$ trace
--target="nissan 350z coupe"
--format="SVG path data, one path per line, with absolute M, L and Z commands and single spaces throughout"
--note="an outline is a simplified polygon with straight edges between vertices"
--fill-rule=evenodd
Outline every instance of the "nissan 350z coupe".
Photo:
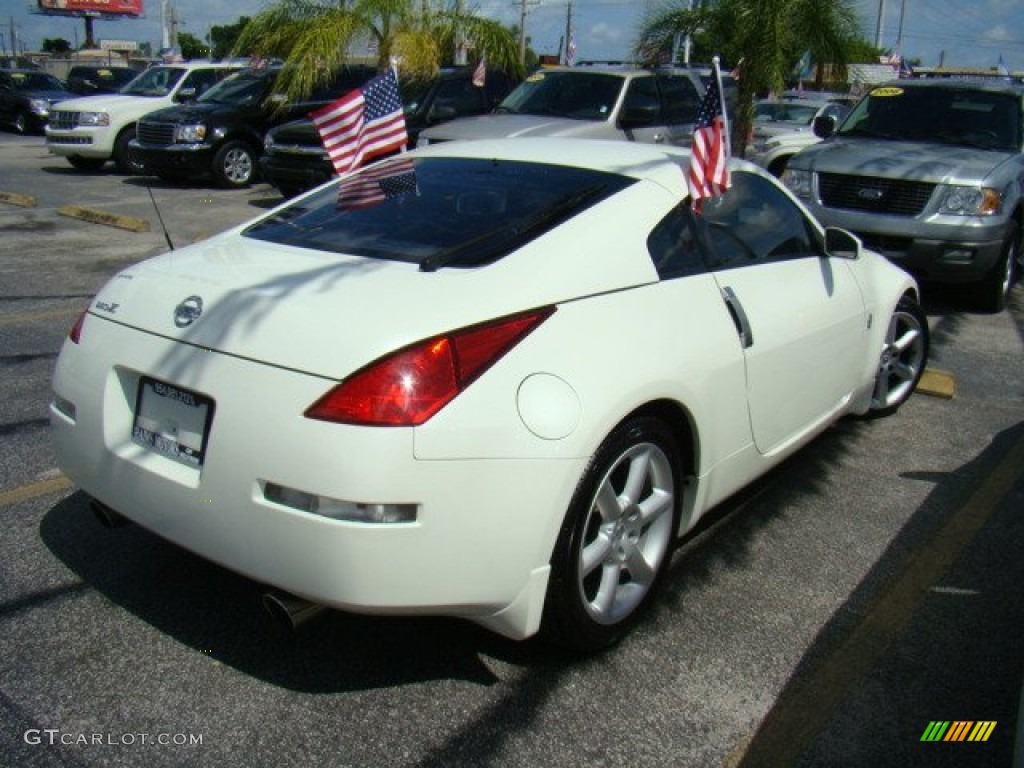
M 72 328 L 56 366 L 51 416 L 59 467 L 99 503 L 205 558 L 310 603 L 356 612 L 461 616 L 516 640 L 539 632 L 582 651 L 605 647 L 622 636 L 653 596 L 678 539 L 709 509 L 848 414 L 891 414 L 909 398 L 927 362 L 928 330 L 913 279 L 840 229 L 823 229 L 775 179 L 748 162 L 732 161 L 732 188 L 694 210 L 686 196 L 687 150 L 622 142 L 516 139 L 442 144 L 373 164 L 213 238 L 126 268 L 106 285 Z

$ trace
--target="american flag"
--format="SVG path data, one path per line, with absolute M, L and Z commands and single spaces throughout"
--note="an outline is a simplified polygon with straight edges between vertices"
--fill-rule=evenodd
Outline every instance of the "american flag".
M 393 68 L 310 115 L 319 132 L 337 173 L 343 174 L 361 165 L 367 160 L 404 148 L 408 140 L 396 72 Z
M 399 157 L 372 165 L 358 173 L 343 178 L 339 185 L 338 208 L 342 210 L 354 210 L 372 206 L 401 195 L 418 193 L 418 189 L 413 159 L 406 157 Z
M 574 32 L 570 32 L 569 38 L 567 44 L 565 58 L 565 66 L 574 66 L 576 55 L 576 45 Z
M 692 141 L 690 166 L 687 176 L 687 182 L 690 194 L 697 210 L 701 199 L 722 194 L 729 188 L 730 180 L 727 164 L 729 152 L 727 131 L 719 83 L 719 73 L 716 65 L 699 110 Z

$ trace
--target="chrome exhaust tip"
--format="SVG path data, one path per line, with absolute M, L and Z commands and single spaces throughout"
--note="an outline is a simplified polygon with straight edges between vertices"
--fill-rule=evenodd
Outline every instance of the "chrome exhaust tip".
M 262 597 L 262 603 L 264 608 L 277 623 L 289 631 L 296 631 L 304 624 L 329 610 L 327 606 L 309 601 L 299 597 L 278 591 L 266 592 Z

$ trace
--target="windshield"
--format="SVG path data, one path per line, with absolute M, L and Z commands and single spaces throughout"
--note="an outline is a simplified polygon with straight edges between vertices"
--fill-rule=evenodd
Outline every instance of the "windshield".
M 155 66 L 146 70 L 121 90 L 124 95 L 152 97 L 162 97 L 168 95 L 185 73 L 185 69 L 163 66 Z
M 42 73 L 27 73 L 15 72 L 10 75 L 12 82 L 18 90 L 33 90 L 42 91 L 47 90 L 58 91 L 65 90 L 60 81 L 50 75 Z
M 855 107 L 837 132 L 844 136 L 863 136 L 894 140 L 922 141 L 1005 151 L 1020 151 L 1022 137 L 1020 99 L 1015 94 L 964 87 L 925 87 L 885 86 L 874 89 Z
M 535 163 L 485 159 L 396 157 L 365 168 L 247 228 L 243 236 L 293 246 L 418 264 L 426 272 L 446 266 L 476 266 L 497 260 L 592 205 L 635 182 L 632 178 L 584 169 Z
M 808 103 L 774 102 L 761 102 L 755 105 L 755 122 L 780 122 L 803 125 L 809 125 L 823 105 Z
M 422 101 L 428 94 L 435 80 L 404 81 L 400 82 L 400 93 L 403 104 L 403 108 L 404 114 L 409 115 L 415 114 L 421 105 Z
M 240 106 L 244 106 L 257 103 L 263 98 L 275 79 L 275 75 L 265 72 L 239 72 L 231 75 L 214 85 L 196 100 L 200 102 L 209 102 Z
M 608 120 L 612 114 L 626 81 L 623 77 L 614 74 L 573 71 L 540 71 L 531 75 L 507 96 L 497 108 L 497 112 L 564 117 L 583 120 L 598 121 Z

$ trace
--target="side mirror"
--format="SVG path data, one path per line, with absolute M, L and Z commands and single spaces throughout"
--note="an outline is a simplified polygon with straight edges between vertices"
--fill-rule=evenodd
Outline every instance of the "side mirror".
M 177 93 L 174 100 L 181 102 L 185 102 L 193 100 L 197 97 L 197 91 L 195 87 L 182 87 Z
M 834 134 L 837 126 L 835 117 L 830 115 L 817 116 L 813 121 L 812 126 L 813 133 L 820 138 L 825 139 Z
M 860 258 L 863 247 L 861 240 L 856 236 L 847 230 L 831 226 L 825 228 L 825 246 L 826 254 L 833 257 L 855 260 Z

